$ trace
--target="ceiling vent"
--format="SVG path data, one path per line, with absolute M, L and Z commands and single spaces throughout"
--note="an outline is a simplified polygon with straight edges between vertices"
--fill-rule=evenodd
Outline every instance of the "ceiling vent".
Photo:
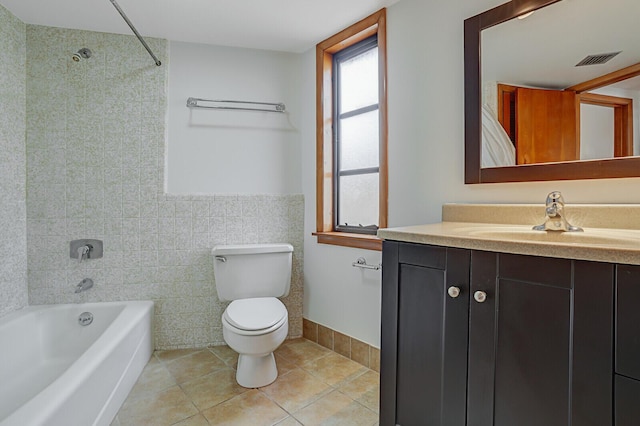
M 589 55 L 587 56 L 574 66 L 576 67 L 583 66 L 603 64 L 607 62 L 614 57 L 622 52 L 620 51 L 616 52 L 606 53 L 601 54 Z

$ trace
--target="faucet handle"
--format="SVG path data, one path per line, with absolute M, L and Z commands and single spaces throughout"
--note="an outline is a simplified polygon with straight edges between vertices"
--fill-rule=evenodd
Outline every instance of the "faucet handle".
M 79 261 L 90 259 L 98 259 L 103 257 L 103 241 L 95 239 L 80 239 L 78 240 L 74 240 L 70 242 L 70 258 L 81 260 Z
M 553 191 L 548 194 L 546 201 L 546 205 L 549 206 L 555 203 L 559 204 L 563 206 L 565 205 L 564 199 L 560 191 Z

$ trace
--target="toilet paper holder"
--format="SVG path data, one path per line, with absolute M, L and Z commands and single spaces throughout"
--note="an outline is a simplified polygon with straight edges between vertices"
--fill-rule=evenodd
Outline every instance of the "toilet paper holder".
M 363 257 L 359 257 L 356 261 L 352 263 L 352 266 L 364 269 L 380 270 L 383 266 L 381 264 L 375 265 L 367 264 L 366 259 Z

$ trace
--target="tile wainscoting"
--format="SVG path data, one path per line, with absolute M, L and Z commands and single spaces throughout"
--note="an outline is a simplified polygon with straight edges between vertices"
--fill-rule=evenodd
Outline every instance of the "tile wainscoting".
M 303 317 L 303 337 L 313 342 L 317 343 L 366 367 L 378 372 L 380 371 L 380 349 L 341 333 L 307 319 Z
M 211 248 L 217 244 L 289 243 L 294 247 L 291 292 L 283 301 L 288 309 L 290 321 L 289 337 L 300 337 L 302 333 L 302 283 L 304 199 L 302 195 L 243 194 L 175 195 L 165 194 L 165 138 L 168 67 L 168 45 L 166 40 L 148 38 L 147 42 L 163 62 L 159 68 L 141 51 L 139 42 L 132 36 L 26 25 L 27 203 L 26 201 L 29 304 L 53 304 L 147 299 L 155 301 L 155 340 L 157 349 L 189 348 L 223 344 L 221 316 L 227 304 L 219 302 L 215 289 Z M 84 238 L 104 240 L 104 257 L 80 263 L 69 256 L 69 241 Z M 71 54 L 84 46 L 94 52 L 91 58 L 77 62 L 71 61 Z M 80 294 L 74 294 L 75 285 L 85 278 L 93 279 L 96 286 Z

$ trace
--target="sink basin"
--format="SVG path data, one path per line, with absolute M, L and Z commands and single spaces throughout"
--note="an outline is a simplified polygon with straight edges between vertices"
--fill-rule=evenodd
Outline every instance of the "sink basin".
M 602 246 L 626 248 L 640 248 L 640 232 L 614 229 L 587 229 L 583 232 L 534 231 L 528 226 L 487 226 L 462 227 L 457 229 L 455 233 L 466 237 L 482 239 L 531 243 L 548 243 L 589 246 Z

